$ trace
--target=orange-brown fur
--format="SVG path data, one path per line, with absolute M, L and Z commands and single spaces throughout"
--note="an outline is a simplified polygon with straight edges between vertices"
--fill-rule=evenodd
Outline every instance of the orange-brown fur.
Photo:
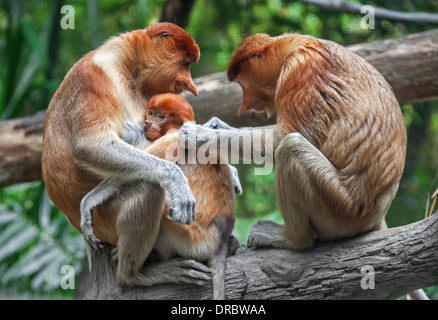
M 199 59 L 199 49 L 193 38 L 182 29 L 172 23 L 159 23 L 147 28 L 126 33 L 110 39 L 97 49 L 87 54 L 71 68 L 52 99 L 45 118 L 42 157 L 42 170 L 48 193 L 55 205 L 64 212 L 69 222 L 80 232 L 86 228 L 85 240 L 92 246 L 99 240 L 117 246 L 114 257 L 118 260 L 117 279 L 124 284 L 149 285 L 179 281 L 183 280 L 193 284 L 191 277 L 203 282 L 208 276 L 204 265 L 190 263 L 195 270 L 182 268 L 170 263 L 162 267 L 173 272 L 151 270 L 145 274 L 139 271 L 156 241 L 165 200 L 165 190 L 170 194 L 172 210 L 169 214 L 177 221 L 184 224 L 193 222 L 195 201 L 184 174 L 176 165 L 149 155 L 143 151 L 151 143 L 146 140 L 143 129 L 144 106 L 154 94 L 169 92 L 179 93 L 186 89 L 197 96 L 197 90 L 190 74 L 189 65 Z M 120 190 L 113 195 L 105 189 L 105 183 L 114 182 L 113 186 L 120 186 Z M 98 202 L 103 203 L 87 212 L 83 208 L 90 209 L 85 200 L 89 199 L 88 205 Z M 83 223 L 89 222 L 91 215 L 93 219 L 93 228 Z M 93 198 L 90 194 L 99 194 L 100 198 Z
M 145 119 L 145 125 L 146 137 L 152 142 L 165 135 L 169 130 L 178 129 L 187 121 L 194 121 L 188 119 L 194 119 L 194 115 L 193 110 L 188 101 L 181 96 L 172 94 L 160 94 L 154 96 L 149 102 L 146 108 Z
M 289 168 L 285 173 L 286 177 L 277 176 L 277 190 L 290 200 L 291 196 L 286 193 L 295 186 L 301 186 L 302 197 L 296 200 L 295 209 L 300 206 L 304 212 L 295 212 L 294 215 L 308 215 L 311 227 L 321 239 L 330 239 L 357 234 L 368 230 L 379 229 L 400 180 L 404 166 L 406 147 L 406 132 L 400 108 L 390 87 L 381 74 L 364 60 L 336 43 L 296 34 L 273 37 L 263 34 L 256 34 L 244 40 L 235 52 L 230 62 L 227 73 L 230 80 L 239 82 L 243 91 L 243 102 L 238 114 L 249 109 L 264 110 L 276 116 L 278 140 L 274 143 L 276 148 L 288 133 L 299 133 L 320 151 L 331 162 L 339 183 L 330 187 L 317 178 L 305 185 L 291 177 Z M 286 149 L 276 153 L 276 163 L 280 156 L 291 155 Z M 292 247 L 301 248 L 309 246 L 310 242 L 306 244 L 295 243 Z M 282 212 L 285 221 L 290 212 Z M 321 179 L 326 172 L 320 171 Z M 303 158 L 303 162 L 314 160 Z M 294 158 L 294 162 L 301 161 Z
M 154 94 L 165 92 L 181 92 L 184 88 L 197 94 L 196 88 L 192 81 L 188 67 L 189 63 L 197 61 L 199 57 L 199 49 L 190 36 L 171 24 L 165 23 L 123 34 L 110 40 L 100 48 L 87 54 L 73 66 L 56 92 L 49 106 L 45 121 L 44 138 L 42 160 L 43 176 L 49 196 L 54 203 L 66 216 L 72 226 L 81 232 L 79 209 L 80 201 L 103 177 L 86 169 L 73 158 L 72 147 L 76 139 L 81 139 L 101 133 L 106 134 L 111 132 L 115 139 L 123 139 L 123 126 L 126 118 L 143 119 L 144 105 Z M 112 212 L 109 206 L 96 208 L 94 215 L 94 227 L 96 235 L 100 240 L 116 245 L 115 223 L 116 212 Z M 104 51 L 119 50 L 120 60 L 116 62 L 126 83 L 113 84 L 103 69 L 92 60 L 95 54 Z M 187 48 L 182 48 L 178 41 L 169 41 L 165 51 L 156 52 L 156 42 L 161 40 L 153 37 L 162 32 L 169 32 L 182 38 L 185 42 Z M 172 65 L 162 64 L 168 56 L 176 62 Z M 114 85 L 120 86 L 120 90 L 126 90 L 123 95 L 118 93 Z M 183 60 L 182 68 L 178 63 Z M 158 80 L 157 76 L 161 74 L 162 78 Z M 176 82 L 174 77 L 179 77 Z
M 224 162 L 217 161 L 217 164 L 179 164 L 188 180 L 191 189 L 197 201 L 195 221 L 190 225 L 182 225 L 167 218 L 166 214 L 169 208 L 165 208 L 161 229 L 165 235 L 176 234 L 181 238 L 181 244 L 187 247 L 187 252 L 191 251 L 190 247 L 199 245 L 203 243 L 211 243 L 214 249 L 218 247 L 223 238 L 228 239 L 234 224 L 234 189 L 228 164 L 219 164 Z M 173 162 L 176 157 L 175 153 L 168 150 L 177 150 L 177 133 L 167 133 L 171 129 L 179 129 L 184 122 L 194 121 L 193 111 L 187 100 L 180 96 L 173 94 L 161 94 L 153 97 L 146 107 L 145 118 L 147 119 L 148 111 L 160 112 L 166 115 L 166 119 L 161 125 L 165 128 L 160 131 L 161 137 L 156 138 L 151 146 L 147 148 L 146 152 Z M 218 230 L 214 222 L 218 219 L 223 219 L 225 230 Z M 199 259 L 194 253 L 192 258 Z M 226 233 L 224 238 L 221 233 Z M 165 138 L 159 139 L 166 134 Z
M 165 260 L 178 256 L 207 262 L 213 270 L 213 299 L 225 299 L 224 276 L 224 270 L 229 238 L 234 225 L 235 218 L 234 211 L 234 187 L 229 166 L 218 160 L 216 164 L 179 164 L 187 179 L 197 203 L 196 210 L 196 217 L 191 225 L 182 225 L 171 220 L 167 217 L 168 207 L 164 210 L 159 233 L 154 247 Z M 146 152 L 170 161 L 174 161 L 179 158 L 175 154 L 178 144 L 178 132 L 169 133 L 169 130 L 179 129 L 184 122 L 194 121 L 193 111 L 189 103 L 183 97 L 172 94 L 162 94 L 153 97 L 146 107 L 145 119 L 149 119 L 149 125 L 156 120 L 152 117 L 148 117 L 149 111 L 161 114 L 165 120 L 158 124 L 162 138 L 155 134 L 153 138 L 159 138 L 152 145 L 147 148 Z

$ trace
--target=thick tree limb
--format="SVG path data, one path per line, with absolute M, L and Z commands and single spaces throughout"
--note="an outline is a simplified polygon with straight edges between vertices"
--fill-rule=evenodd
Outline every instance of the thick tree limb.
M 431 24 L 438 24 L 438 14 L 421 12 L 402 12 L 390 10 L 373 6 L 374 10 L 374 14 L 376 18 L 415 23 L 424 24 L 430 23 Z M 300 0 L 301 2 L 310 4 L 325 8 L 325 9 L 362 15 L 361 9 L 364 5 L 359 3 L 347 1 L 348 0 Z
M 438 99 L 438 29 L 434 29 L 426 32 L 408 35 L 404 37 L 369 43 L 358 44 L 347 47 L 351 50 L 364 58 L 378 70 L 379 70 L 392 87 L 400 104 L 406 103 L 419 102 Z
M 36 114 L 34 116 L 6 121 L 0 121 L 0 186 L 10 185 L 21 182 L 37 181 L 42 179 L 41 165 L 42 132 L 45 113 L 44 111 Z
M 315 248 L 302 252 L 268 249 L 248 249 L 239 254 L 228 257 L 226 267 L 226 299 L 394 299 L 418 288 L 438 285 L 438 213 L 422 221 L 404 226 L 370 233 L 351 239 L 335 242 L 317 244 Z M 110 246 L 92 255 L 92 268 L 85 295 L 85 299 L 211 299 L 211 287 L 190 286 L 182 284 L 157 286 L 148 288 L 121 288 L 115 281 L 115 264 L 111 262 Z M 367 285 L 374 284 L 374 289 L 363 289 L 361 282 Z M 374 274 L 365 272 L 364 267 L 372 268 Z
M 438 29 L 415 34 L 399 38 L 355 45 L 349 48 L 366 59 L 380 71 L 392 86 L 397 98 L 400 103 L 407 103 L 419 101 L 433 100 L 438 98 Z M 24 134 L 26 130 L 16 125 L 23 122 L 35 121 L 34 127 L 42 126 L 43 118 L 40 114 L 29 118 L 0 122 L 0 187 L 16 183 L 41 179 L 40 158 L 40 150 L 42 138 L 41 131 Z M 217 116 L 234 127 L 273 124 L 274 119 L 268 120 L 263 114 L 251 113 L 246 113 L 239 117 L 235 116 L 242 99 L 242 93 L 240 87 L 235 83 L 228 82 L 224 72 L 195 79 L 199 93 L 199 97 L 187 96 L 195 111 L 195 116 L 198 123 L 204 123 L 213 116 Z
M 162 12 L 162 15 L 160 21 L 165 22 L 171 22 L 176 24 L 183 28 L 187 26 L 190 14 L 194 4 L 194 0 L 167 0 Z

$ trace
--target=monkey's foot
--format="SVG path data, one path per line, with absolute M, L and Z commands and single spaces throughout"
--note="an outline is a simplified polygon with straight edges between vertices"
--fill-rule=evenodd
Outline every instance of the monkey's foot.
M 153 285 L 163 283 L 181 283 L 193 284 L 203 286 L 212 283 L 212 269 L 201 263 L 194 260 L 189 260 L 181 258 L 177 258 L 169 261 L 164 261 L 147 264 L 145 266 L 141 271 L 144 276 L 148 278 L 151 282 L 149 285 Z
M 230 235 L 229 239 L 228 240 L 228 247 L 227 258 L 228 256 L 237 255 L 242 253 L 246 250 L 246 246 L 239 241 L 234 235 Z
M 250 233 L 247 239 L 247 247 L 249 248 L 253 247 L 264 248 L 268 247 L 272 248 L 283 249 L 291 249 L 290 241 L 282 239 L 282 226 L 279 225 L 271 221 L 264 220 L 260 220 L 255 223 L 251 228 Z
M 285 227 L 277 224 L 271 221 L 264 220 L 260 220 L 253 225 L 247 240 L 247 247 L 257 247 L 261 248 L 268 247 L 280 249 L 300 250 L 307 249 L 313 246 L 314 240 L 312 234 L 305 232 L 298 234 L 293 234 L 293 235 L 286 233 Z

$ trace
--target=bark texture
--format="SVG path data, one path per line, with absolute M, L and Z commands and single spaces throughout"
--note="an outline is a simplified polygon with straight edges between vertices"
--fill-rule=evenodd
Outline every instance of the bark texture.
M 228 257 L 226 267 L 226 299 L 236 300 L 257 299 L 395 299 L 415 289 L 438 285 L 438 213 L 429 218 L 409 225 L 365 234 L 357 237 L 335 242 L 319 243 L 312 249 L 301 252 L 271 249 L 242 249 L 239 254 Z M 84 299 L 212 299 L 211 286 L 193 286 L 181 284 L 164 285 L 146 288 L 122 288 L 115 281 L 116 266 L 111 260 L 111 247 L 107 246 L 103 250 L 95 252 L 92 256 L 92 269 Z M 373 283 L 375 288 L 363 289 Z

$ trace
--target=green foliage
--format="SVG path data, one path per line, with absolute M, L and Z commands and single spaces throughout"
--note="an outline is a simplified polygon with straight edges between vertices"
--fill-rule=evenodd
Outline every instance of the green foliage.
M 77 231 L 73 232 L 63 215 L 58 214 L 50 202 L 43 184 L 37 183 L 15 185 L 1 190 L 0 217 L 0 245 L 2 249 L 0 253 L 0 286 L 4 288 L 11 288 L 31 294 L 45 294 L 51 297 L 72 297 L 73 292 L 69 290 L 62 290 L 59 285 L 62 277 L 61 270 L 62 265 L 71 265 L 79 276 L 82 267 L 81 262 L 85 255 L 83 238 Z
M 60 0 L 22 1 L 7 0 L 0 3 L 0 120 L 29 115 L 46 108 L 65 74 L 79 58 L 113 35 L 147 26 L 159 21 L 165 0 L 101 0 L 78 0 L 70 3 Z M 201 61 L 191 67 L 192 75 L 196 77 L 225 70 L 236 47 L 247 36 L 259 32 L 277 35 L 287 32 L 297 32 L 333 40 L 344 45 L 390 38 L 434 28 L 433 26 L 376 19 L 376 29 L 360 29 L 361 16 L 331 11 L 297 1 L 281 0 L 196 0 L 186 29 L 196 38 L 201 50 Z M 62 265 L 72 265 L 79 274 L 84 253 L 82 238 L 67 222 L 63 214 L 50 204 L 41 182 L 8 187 L 0 191 L 0 287 L 13 288 L 18 293 L 25 291 L 50 297 L 71 297 L 71 291 L 59 289 L 60 270 Z M 431 187 L 438 168 L 438 103 L 432 102 L 402 106 L 408 131 L 413 140 L 409 145 L 408 162 L 398 195 L 388 215 L 389 226 L 405 224 L 423 218 L 427 201 L 427 194 Z M 274 173 L 264 176 L 254 175 L 254 166 L 237 165 L 245 194 L 236 199 L 237 220 L 234 232 L 244 243 L 251 225 L 260 218 L 283 223 L 278 209 L 274 185 Z M 400 11 L 438 12 L 438 1 L 416 0 L 375 0 L 362 3 Z M 73 5 L 75 12 L 75 30 L 62 29 L 59 24 L 61 16 L 59 9 L 64 3 Z M 437 299 L 437 289 L 429 288 L 427 292 Z

